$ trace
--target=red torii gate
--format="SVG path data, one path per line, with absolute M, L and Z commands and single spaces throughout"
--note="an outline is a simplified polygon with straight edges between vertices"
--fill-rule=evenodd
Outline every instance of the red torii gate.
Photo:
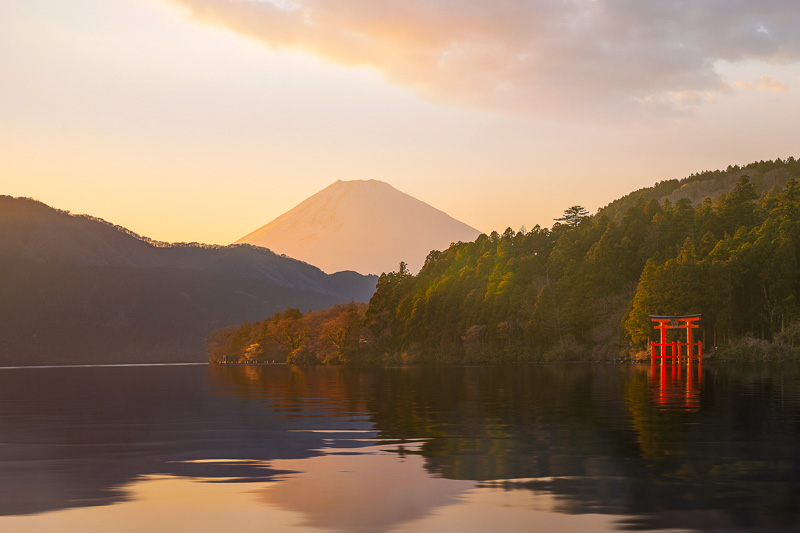
M 660 331 L 660 342 L 651 341 L 651 361 L 655 362 L 656 359 L 660 359 L 662 365 L 668 359 L 672 359 L 672 362 L 678 362 L 682 359 L 681 348 L 686 347 L 686 357 L 689 363 L 694 356 L 691 349 L 696 346 L 697 350 L 696 358 L 698 362 L 702 361 L 702 341 L 693 342 L 693 329 L 699 328 L 698 322 L 701 320 L 701 314 L 694 314 L 692 315 L 649 315 L 652 321 L 657 323 L 653 328 Z M 686 343 L 680 342 L 674 342 L 668 343 L 666 340 L 666 329 L 686 329 L 687 339 Z M 660 348 L 658 356 L 656 353 L 656 347 Z M 667 353 L 667 348 L 671 348 L 669 356 Z

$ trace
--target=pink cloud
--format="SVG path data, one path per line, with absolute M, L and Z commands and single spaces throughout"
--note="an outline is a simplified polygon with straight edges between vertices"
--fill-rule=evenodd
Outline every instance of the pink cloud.
M 762 91 L 781 92 L 788 91 L 789 87 L 781 82 L 772 78 L 768 76 L 764 75 L 759 78 L 758 89 Z
M 172 0 L 188 8 L 193 18 L 225 27 L 261 41 L 272 48 L 300 50 L 341 65 L 370 67 L 379 70 L 387 81 L 409 87 L 427 100 L 504 112 L 521 113 L 547 117 L 580 116 L 600 117 L 608 115 L 637 118 L 654 114 L 681 113 L 713 100 L 707 96 L 731 90 L 713 66 L 719 61 L 736 62 L 747 60 L 782 62 L 800 61 L 800 4 L 793 0 L 768 0 L 756 3 L 743 0 L 708 0 L 704 2 L 644 2 L 632 0 L 343 0 Z M 764 90 L 781 90 L 779 81 L 760 79 L 758 87 Z

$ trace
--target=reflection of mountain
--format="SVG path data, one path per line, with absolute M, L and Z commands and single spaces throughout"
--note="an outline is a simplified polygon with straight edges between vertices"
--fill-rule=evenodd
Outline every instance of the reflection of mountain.
M 306 518 L 305 525 L 330 530 L 354 533 L 375 533 L 389 530 L 394 526 L 424 517 L 435 509 L 453 504 L 459 496 L 472 487 L 473 483 L 459 480 L 437 479 L 433 483 L 423 468 L 423 458 L 417 455 L 398 457 L 395 447 L 377 446 L 360 450 L 356 455 L 350 450 L 330 450 L 331 454 L 298 461 L 277 461 L 277 468 L 299 471 L 284 477 L 280 484 L 261 491 L 260 499 L 266 503 L 279 506 L 284 509 L 299 512 Z
M 313 266 L 249 245 L 218 247 L 193 244 L 155 243 L 97 219 L 70 215 L 32 200 L 0 197 L 0 365 L 90 363 L 205 361 L 203 338 L 211 331 L 247 320 L 262 319 L 291 305 L 306 310 L 323 308 L 352 299 L 366 301 L 373 293 L 377 278 L 344 271 L 330 276 Z
M 474 481 L 498 491 L 535 491 L 548 496 L 557 511 L 574 514 L 599 513 L 632 517 L 623 527 L 710 530 L 780 530 L 800 525 L 800 366 L 703 367 L 701 381 L 692 381 L 689 409 L 665 409 L 660 395 L 666 391 L 678 402 L 686 398 L 688 380 L 662 383 L 658 371 L 654 382 L 648 366 L 574 365 L 394 369 L 252 367 L 19 370 L 0 372 L 0 514 L 109 503 L 125 497 L 121 486 L 143 475 L 155 473 L 276 483 L 254 487 L 260 500 L 303 514 L 308 525 L 335 524 L 341 529 L 379 530 L 445 507 Z M 406 499 L 416 503 L 403 511 L 406 495 L 395 486 L 382 490 L 394 474 L 417 491 Z M 376 515 L 354 516 L 359 503 L 384 509 Z M 330 491 L 363 472 L 370 473 L 333 496 Z M 437 484 L 442 478 L 470 483 Z
M 659 368 L 654 377 L 647 366 L 546 365 L 527 367 L 407 368 L 372 371 L 341 369 L 313 369 L 303 380 L 305 394 L 318 394 L 339 407 L 365 404 L 382 439 L 402 442 L 407 439 L 424 439 L 418 452 L 430 473 L 452 479 L 477 480 L 499 488 L 541 491 L 558 495 L 557 508 L 568 513 L 605 513 L 638 517 L 626 523 L 626 528 L 690 528 L 699 530 L 773 526 L 777 528 L 800 525 L 800 452 L 795 445 L 800 435 L 800 385 L 784 366 L 780 371 L 727 367 L 718 372 L 707 368 L 677 369 L 674 381 L 668 365 L 662 382 Z M 258 381 L 265 391 L 280 385 L 264 371 Z M 247 397 L 259 397 L 251 379 Z M 779 397 L 794 397 L 791 403 L 775 402 Z M 334 382 L 338 386 L 335 394 L 326 393 Z
M 346 444 L 349 435 L 282 432 L 287 429 L 359 427 L 359 422 L 345 422 L 329 413 L 311 414 L 319 404 L 313 399 L 277 395 L 260 404 L 244 403 L 241 397 L 221 395 L 207 386 L 207 373 L 224 374 L 227 369 L 194 366 L 182 367 L 25 369 L 0 371 L 0 515 L 37 513 L 61 508 L 106 505 L 127 498 L 122 486 L 147 474 L 168 474 L 206 478 L 269 481 L 279 472 L 264 466 L 263 460 L 303 458 L 318 454 L 326 438 L 341 437 Z M 308 407 L 308 416 L 288 422 L 282 414 Z M 222 460 L 211 463 L 197 462 L 211 459 Z
M 582 365 L 499 368 L 394 369 L 378 372 L 334 370 L 348 399 L 364 399 L 382 439 L 426 439 L 419 452 L 431 473 L 453 479 L 494 480 L 500 487 L 550 492 L 560 496 L 558 506 L 563 512 L 578 513 L 597 512 L 644 517 L 629 523 L 627 527 L 688 527 L 702 529 L 771 524 L 781 526 L 799 524 L 798 499 L 800 455 L 794 443 L 800 432 L 798 426 L 778 427 L 765 422 L 771 419 L 798 420 L 798 403 L 780 408 L 772 400 L 777 392 L 798 395 L 800 388 L 788 375 L 769 372 L 751 378 L 748 370 L 727 369 L 725 383 L 707 368 L 700 382 L 684 378 L 661 389 L 660 374 L 651 382 L 649 367 L 610 367 Z M 687 409 L 668 409 L 671 393 L 685 401 L 688 383 L 690 395 Z M 773 507 L 779 501 L 780 519 L 765 516 L 763 509 Z M 775 408 L 791 410 L 780 414 Z

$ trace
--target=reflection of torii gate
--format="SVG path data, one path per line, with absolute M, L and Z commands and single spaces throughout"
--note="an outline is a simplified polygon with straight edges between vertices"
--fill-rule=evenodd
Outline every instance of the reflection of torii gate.
M 681 352 L 681 347 L 686 347 L 686 359 L 691 363 L 692 357 L 696 357 L 698 361 L 702 361 L 702 341 L 693 342 L 692 330 L 699 328 L 698 322 L 701 320 L 701 314 L 695 314 L 693 315 L 681 315 L 677 316 L 661 315 L 650 315 L 651 320 L 658 323 L 653 327 L 660 331 L 660 342 L 651 342 L 651 360 L 661 359 L 662 364 L 668 359 L 672 359 L 672 362 L 679 362 L 683 356 Z M 666 329 L 686 329 L 686 342 L 675 342 L 667 343 L 666 338 Z M 692 348 L 696 346 L 697 350 L 696 356 L 692 352 Z M 671 348 L 669 356 L 667 353 L 667 348 Z M 657 356 L 656 348 L 661 347 Z
M 702 365 L 699 361 L 696 366 L 690 365 L 651 365 L 651 377 L 650 381 L 651 393 L 654 404 L 662 411 L 676 410 L 698 412 L 701 406 L 702 374 Z

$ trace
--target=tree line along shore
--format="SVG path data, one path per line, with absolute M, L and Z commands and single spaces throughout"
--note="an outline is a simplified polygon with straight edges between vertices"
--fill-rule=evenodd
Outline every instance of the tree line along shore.
M 631 360 L 645 357 L 653 329 L 648 314 L 703 314 L 699 336 L 708 356 L 732 360 L 783 360 L 800 358 L 800 162 L 792 158 L 698 174 L 631 193 L 591 216 L 580 206 L 570 207 L 551 227 L 480 235 L 474 242 L 457 242 L 444 251 L 431 251 L 419 273 L 413 276 L 402 262 L 398 271 L 381 274 L 376 291 L 368 303 L 350 302 L 307 314 L 291 308 L 263 320 L 215 331 L 206 339 L 211 363 L 278 361 L 304 365 L 327 364 L 373 365 L 392 364 L 472 364 L 583 360 Z M 736 183 L 729 191 L 694 202 L 691 198 L 669 199 L 682 190 L 711 190 L 725 179 Z M 785 178 L 767 190 L 756 190 L 765 175 Z

